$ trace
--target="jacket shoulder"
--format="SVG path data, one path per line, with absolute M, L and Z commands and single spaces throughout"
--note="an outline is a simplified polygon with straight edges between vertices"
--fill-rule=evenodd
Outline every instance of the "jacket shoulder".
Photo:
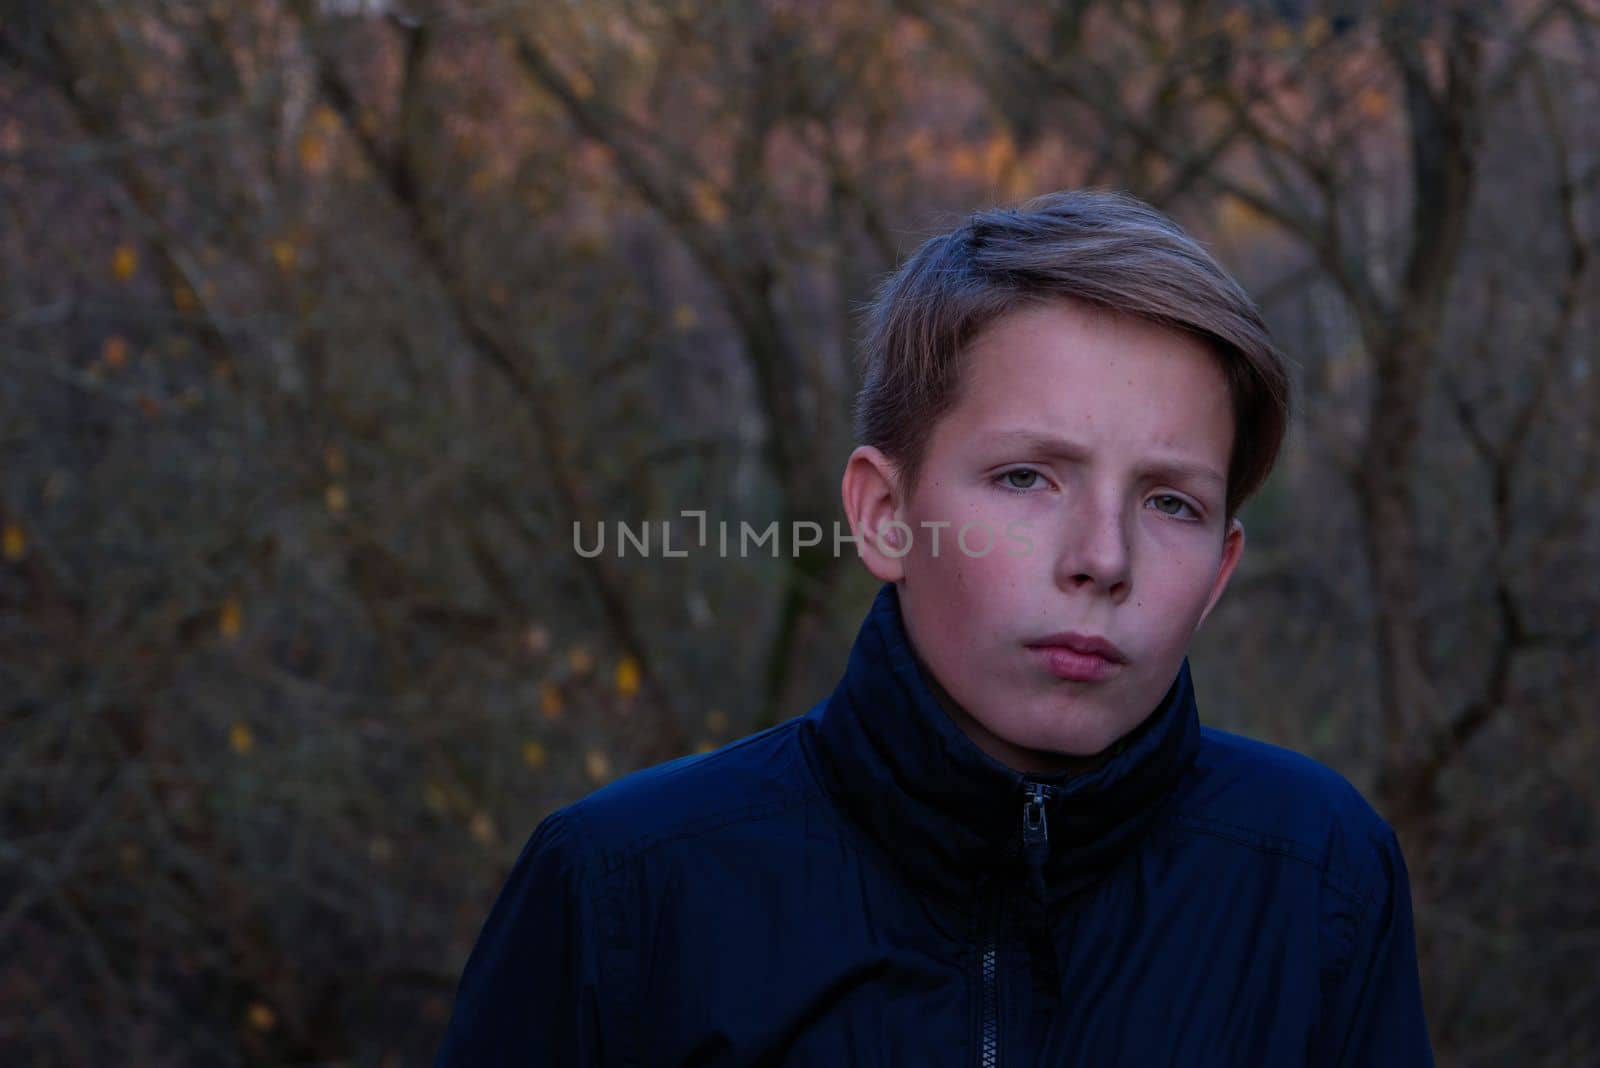
M 575 802 L 564 810 L 581 827 L 589 850 L 603 868 L 612 868 L 629 857 L 662 842 L 710 833 L 716 829 L 757 821 L 815 798 L 798 741 L 800 716 L 706 752 L 692 754 L 632 772 Z
M 1203 727 L 1200 750 L 1183 787 L 1178 819 L 1184 827 L 1261 851 L 1301 860 L 1318 868 L 1334 886 L 1360 898 L 1374 895 L 1384 881 L 1395 838 L 1392 828 L 1348 779 L 1323 763 L 1293 750 L 1211 727 Z

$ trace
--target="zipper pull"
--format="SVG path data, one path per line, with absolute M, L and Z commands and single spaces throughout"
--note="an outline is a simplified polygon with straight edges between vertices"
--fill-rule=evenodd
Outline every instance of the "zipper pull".
M 1048 843 L 1048 829 L 1045 805 L 1049 789 L 1040 783 L 1028 783 L 1028 792 L 1025 798 L 1023 813 L 1023 839 L 1025 844 L 1031 845 Z

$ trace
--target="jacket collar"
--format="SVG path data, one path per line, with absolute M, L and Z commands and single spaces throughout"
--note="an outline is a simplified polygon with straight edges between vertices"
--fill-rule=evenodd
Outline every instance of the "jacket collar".
M 971 741 L 938 702 L 905 632 L 895 585 L 883 585 L 859 631 L 844 674 L 834 692 L 807 715 L 820 773 L 828 787 L 886 852 L 920 885 L 961 901 L 971 896 L 982 881 L 1026 860 L 1048 903 L 1056 902 L 1089 884 L 1139 838 L 1192 760 L 1200 742 L 1199 724 L 1187 660 L 1163 700 L 1140 725 L 1119 741 L 1112 756 L 1091 771 L 1024 775 L 996 761 Z M 1043 784 L 1047 841 L 1041 845 L 1036 832 L 1024 849 L 1024 808 L 1033 784 Z

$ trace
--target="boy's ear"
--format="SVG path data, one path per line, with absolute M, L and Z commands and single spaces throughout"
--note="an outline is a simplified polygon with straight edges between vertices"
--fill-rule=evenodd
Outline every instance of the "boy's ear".
M 858 538 L 857 551 L 870 573 L 881 581 L 898 583 L 904 575 L 903 558 L 909 550 L 909 530 L 904 523 L 897 523 L 900 506 L 897 466 L 876 447 L 860 445 L 849 456 L 842 479 L 841 490 L 843 505 L 853 536 Z
M 1218 573 L 1204 610 L 1196 627 L 1197 631 L 1220 598 L 1230 579 L 1244 550 L 1245 542 L 1245 532 L 1242 522 L 1235 518 L 1229 521 L 1229 528 L 1225 536 Z

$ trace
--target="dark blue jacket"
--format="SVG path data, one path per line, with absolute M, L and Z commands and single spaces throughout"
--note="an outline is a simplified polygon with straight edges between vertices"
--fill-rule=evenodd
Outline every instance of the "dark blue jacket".
M 1312 759 L 1199 724 L 1187 664 L 1160 706 L 1091 773 L 1026 777 L 990 759 L 959 730 L 930 691 L 904 632 L 893 586 L 885 586 L 862 626 L 839 687 L 807 714 L 719 749 L 637 772 L 544 819 L 521 855 L 467 964 L 438 1066 L 518 1065 L 1081 1066 L 1085 1068 L 1210 1068 L 1432 1065 L 1419 988 L 1407 874 L 1393 831 L 1345 780 Z

